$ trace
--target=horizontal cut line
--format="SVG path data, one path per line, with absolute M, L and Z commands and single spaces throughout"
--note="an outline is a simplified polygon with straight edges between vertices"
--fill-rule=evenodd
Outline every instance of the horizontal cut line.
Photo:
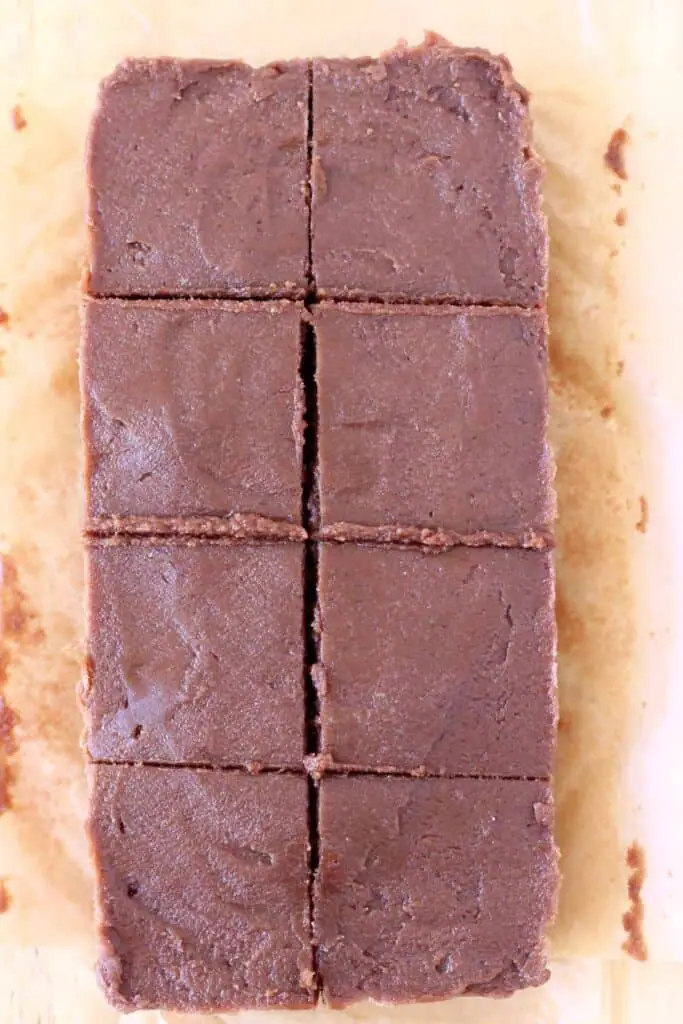
M 225 515 L 187 516 L 113 516 L 91 517 L 86 523 L 84 533 L 86 537 L 108 539 L 114 542 L 122 538 L 152 539 L 191 538 L 200 539 L 214 539 L 226 541 L 253 540 L 302 541 L 307 538 L 307 531 L 298 524 L 266 517 L 253 513 L 234 513 Z
M 487 781 L 534 782 L 550 783 L 552 776 L 449 773 L 423 772 L 417 769 L 413 770 L 346 766 L 337 764 L 314 765 L 315 757 L 310 757 L 300 767 L 264 765 L 258 762 L 249 763 L 219 764 L 192 761 L 176 762 L 141 760 L 136 761 L 89 758 L 88 763 L 92 766 L 157 768 L 163 770 L 202 770 L 255 776 L 262 775 L 285 775 L 306 778 L 319 782 L 325 778 L 341 776 L 379 778 L 406 778 L 416 782 L 439 779 L 453 781 L 466 780 Z M 320 755 L 321 761 L 325 755 Z
M 493 300 L 467 300 L 444 296 L 384 296 L 377 294 L 351 293 L 347 294 L 317 289 L 313 294 L 307 297 L 307 302 L 313 305 L 322 303 L 358 305 L 362 304 L 379 306 L 448 307 L 461 311 L 473 309 L 485 309 L 516 313 L 535 313 L 546 310 L 546 301 L 545 297 L 537 303 L 529 305 L 522 305 Z
M 433 780 L 456 781 L 472 780 L 477 781 L 524 782 L 536 782 L 549 783 L 553 780 L 551 776 L 526 775 L 468 774 L 454 774 L 429 772 L 421 773 L 402 770 L 378 769 L 374 771 L 370 769 L 350 769 L 337 766 L 326 770 L 321 779 L 342 775 L 347 776 L 357 776 L 381 778 L 399 778 L 410 779 L 417 782 Z
M 195 544 L 303 543 L 307 540 L 334 545 L 352 544 L 356 546 L 409 548 L 436 553 L 448 551 L 458 547 L 514 549 L 546 551 L 554 549 L 556 541 L 551 534 L 532 530 L 519 534 L 480 532 L 468 534 L 434 528 L 400 525 L 367 526 L 351 523 L 336 523 L 311 532 L 300 526 L 253 516 L 236 517 L 115 517 L 90 520 L 83 533 L 87 543 L 104 546 L 174 544 L 191 546 Z
M 470 310 L 483 309 L 518 314 L 543 312 L 546 308 L 545 301 L 532 306 L 508 305 L 502 302 L 468 302 L 451 299 L 410 297 L 400 298 L 377 295 L 362 296 L 354 295 L 320 295 L 311 283 L 304 291 L 291 293 L 278 293 L 271 295 L 231 295 L 227 293 L 195 292 L 190 295 L 177 294 L 159 295 L 132 295 L 106 294 L 99 292 L 87 292 L 85 298 L 103 302 L 134 302 L 185 303 L 189 305 L 194 302 L 231 302 L 235 304 L 255 302 L 289 302 L 293 305 L 313 307 L 325 303 L 330 305 L 373 306 L 380 308 L 393 307 L 454 309 L 461 313 Z
M 349 543 L 368 546 L 388 546 L 419 549 L 436 553 L 459 547 L 537 550 L 552 550 L 555 545 L 554 537 L 548 533 L 532 530 L 519 534 L 488 532 L 463 533 L 435 528 L 397 525 L 366 526 L 350 523 L 336 523 L 325 527 L 313 534 L 313 540 L 334 544 Z
M 293 304 L 301 304 L 308 293 L 308 286 L 303 286 L 294 290 L 286 290 L 269 293 L 259 293 L 239 294 L 227 292 L 203 292 L 181 293 L 169 292 L 161 294 L 147 293 L 136 293 L 132 294 L 100 292 L 88 290 L 84 293 L 87 298 L 106 301 L 111 300 L 131 302 L 178 302 L 209 301 L 243 303 L 291 302 Z
M 452 309 L 456 311 L 487 310 L 516 314 L 532 314 L 546 311 L 546 300 L 527 306 L 489 300 L 469 301 L 451 297 L 387 296 L 372 294 L 349 294 L 320 292 L 312 281 L 305 288 L 292 292 L 277 292 L 270 294 L 253 293 L 242 295 L 226 292 L 206 292 L 151 294 L 146 293 L 132 294 L 93 292 L 89 291 L 84 293 L 86 299 L 135 303 L 154 302 L 164 303 L 221 302 L 240 304 L 255 303 L 284 302 L 312 307 L 322 304 L 339 305 L 365 305 L 383 307 L 410 307 L 418 309 L 422 307 Z
M 140 547 L 145 548 L 166 547 L 189 548 L 206 546 L 221 547 L 248 547 L 256 545 L 263 547 L 296 544 L 303 546 L 306 538 L 300 537 L 249 536 L 241 537 L 220 536 L 203 534 L 156 534 L 144 535 L 126 534 L 106 535 L 84 534 L 85 549 L 92 548 Z
M 512 775 L 496 773 L 466 773 L 438 772 L 420 768 L 408 769 L 389 766 L 364 766 L 344 764 L 332 761 L 328 755 L 322 754 L 315 757 L 306 757 L 305 766 L 311 777 L 317 780 L 340 775 L 385 778 L 393 777 L 410 779 L 417 781 L 439 779 L 456 781 L 463 780 L 529 782 L 551 782 L 552 775 Z
M 162 770 L 201 770 L 250 775 L 278 774 L 293 775 L 305 778 L 308 774 L 303 767 L 264 765 L 258 762 L 250 762 L 230 764 L 216 764 L 208 762 L 194 761 L 173 762 L 142 760 L 134 761 L 99 758 L 88 758 L 88 764 L 97 766 L 158 768 Z

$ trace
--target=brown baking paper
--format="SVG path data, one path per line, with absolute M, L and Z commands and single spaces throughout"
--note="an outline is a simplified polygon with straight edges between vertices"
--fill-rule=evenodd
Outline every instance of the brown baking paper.
M 83 637 L 77 370 L 79 283 L 85 248 L 83 146 L 98 80 L 125 54 L 242 57 L 255 63 L 292 56 L 376 53 L 403 37 L 416 43 L 428 27 L 454 40 L 508 53 L 519 78 L 533 93 L 536 145 L 547 162 L 545 198 L 551 233 L 551 355 L 552 439 L 557 456 L 559 669 L 561 716 L 556 788 L 564 881 L 552 941 L 554 976 L 546 988 L 501 1003 L 468 999 L 427 1007 L 382 1008 L 366 1004 L 342 1015 L 318 1011 L 321 1020 L 582 1024 L 632 1019 L 682 980 L 678 969 L 618 962 L 625 936 L 622 916 L 633 901 L 631 949 L 658 961 L 683 961 L 683 772 L 678 772 L 683 692 L 677 678 L 683 667 L 683 549 L 677 525 L 683 481 L 683 294 L 680 277 L 682 222 L 679 195 L 683 164 L 679 111 L 683 82 L 683 30 L 679 3 L 599 2 L 400 0 L 196 0 L 184 4 L 161 0 L 0 0 L 0 305 L 9 318 L 0 325 L 0 536 L 3 553 L 1 691 L 10 711 L 0 704 L 0 744 L 12 767 L 11 807 L 0 820 L 0 993 L 0 1020 L 95 1024 L 119 1020 L 98 994 L 93 978 L 92 875 L 82 828 L 86 795 L 79 741 L 81 722 L 74 695 Z M 613 131 L 623 126 L 629 135 L 623 150 L 628 181 L 618 178 L 602 159 Z M 640 843 L 646 881 L 628 886 L 627 849 Z M 268 1022 L 306 1020 L 310 1016 L 270 1012 Z M 130 1019 L 148 1023 L 179 1019 L 150 1012 Z M 252 1012 L 244 1021 L 266 1021 L 266 1014 Z

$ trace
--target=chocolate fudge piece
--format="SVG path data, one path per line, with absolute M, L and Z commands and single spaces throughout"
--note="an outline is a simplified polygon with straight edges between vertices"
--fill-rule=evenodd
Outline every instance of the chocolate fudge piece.
M 87 749 L 92 758 L 103 760 L 242 765 L 254 762 L 274 766 L 301 766 L 304 750 L 302 547 L 296 544 L 220 544 L 189 547 L 177 542 L 147 546 L 135 544 L 89 548 L 88 656 L 83 698 L 88 724 Z
M 549 777 L 552 770 L 556 719 L 554 594 L 552 556 L 545 552 L 459 547 L 435 555 L 418 550 L 323 544 L 320 557 L 321 657 L 321 704 L 322 752 L 335 763 L 362 768 L 426 772 L 432 774 Z
M 87 301 L 82 346 L 82 396 L 86 459 L 87 510 L 91 528 L 100 517 L 229 516 L 242 513 L 279 520 L 283 532 L 300 521 L 301 490 L 302 402 L 298 372 L 301 339 L 300 308 L 292 303 L 196 301 L 131 301 L 107 299 Z
M 239 62 L 127 59 L 102 84 L 89 142 L 90 291 L 97 295 L 142 296 L 169 295 L 217 295 L 238 297 L 303 295 L 306 285 L 308 242 L 306 180 L 309 65 L 300 60 L 256 69 Z
M 108 1000 L 123 1011 L 157 1007 L 184 1012 L 211 1012 L 261 1006 L 308 1007 L 314 1001 L 308 901 L 306 780 L 302 777 L 270 775 L 252 777 L 231 772 L 134 766 L 97 765 L 91 771 L 90 835 L 97 877 L 98 917 L 101 945 L 98 975 Z
M 423 45 L 412 48 L 402 45 L 375 59 L 316 60 L 313 65 L 312 249 L 314 274 L 320 294 L 332 297 L 439 299 L 468 304 L 487 303 L 532 306 L 544 301 L 547 267 L 546 223 L 540 208 L 541 163 L 530 148 L 531 134 L 527 94 L 514 80 L 507 60 L 482 51 L 460 49 L 430 34 Z
M 463 993 L 505 996 L 517 989 L 540 984 L 547 980 L 543 935 L 553 914 L 557 879 L 556 856 L 551 835 L 552 797 L 547 783 L 527 781 L 460 779 L 408 779 L 393 777 L 324 777 L 320 792 L 320 865 L 316 885 L 315 932 L 324 999 L 334 1008 L 365 999 L 386 1002 L 444 999 Z
M 375 528 L 388 525 L 410 527 L 420 540 L 421 530 L 438 531 L 446 543 L 475 533 L 477 541 L 494 540 L 517 544 L 543 544 L 550 539 L 554 514 L 551 458 L 547 443 L 546 320 L 540 311 L 459 310 L 437 306 L 377 306 L 358 304 L 322 304 L 313 310 L 318 344 L 319 443 L 322 524 L 328 536 L 345 537 L 359 534 L 338 523 Z M 370 540 L 374 531 L 363 531 Z

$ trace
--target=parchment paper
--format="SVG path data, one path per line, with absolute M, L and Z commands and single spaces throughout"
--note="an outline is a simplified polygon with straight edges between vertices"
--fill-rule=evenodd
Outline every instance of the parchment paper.
M 79 745 L 81 722 L 74 695 L 83 641 L 77 371 L 79 282 L 84 252 L 83 144 L 98 79 L 126 54 L 240 57 L 256 62 L 295 55 L 376 53 L 403 37 L 415 43 L 427 27 L 460 42 L 507 52 L 519 78 L 533 93 L 536 145 L 547 161 L 546 202 L 551 234 L 551 334 L 552 437 L 558 462 L 558 600 L 561 724 L 557 771 L 558 829 L 564 879 L 552 946 L 557 963 L 549 986 L 502 1003 L 463 1000 L 430 1007 L 386 1009 L 366 1005 L 342 1015 L 319 1011 L 317 1020 L 574 1024 L 641 1020 L 635 1014 L 681 984 L 681 971 L 655 962 L 683 961 L 683 775 L 680 758 L 683 688 L 677 680 L 683 666 L 683 544 L 677 535 L 683 485 L 683 318 L 680 97 L 683 84 L 683 21 L 677 1 L 443 0 L 196 0 L 174 4 L 167 0 L 0 0 L 0 305 L 10 319 L 0 327 L 0 531 L 3 556 L 1 692 L 16 718 L 0 710 L 0 761 L 11 755 L 13 808 L 0 816 L 0 934 L 0 1020 L 100 1024 L 118 1019 L 97 993 L 92 975 L 91 875 L 83 832 L 85 788 Z M 644 935 L 653 967 L 618 961 L 625 936 L 621 917 L 629 907 L 627 849 L 636 840 L 645 851 Z M 611 134 L 618 126 L 628 129 L 627 181 L 620 181 L 602 161 Z M 299 1020 L 296 1014 L 245 1014 L 250 1023 Z M 142 1013 L 129 1019 L 150 1022 L 179 1018 Z

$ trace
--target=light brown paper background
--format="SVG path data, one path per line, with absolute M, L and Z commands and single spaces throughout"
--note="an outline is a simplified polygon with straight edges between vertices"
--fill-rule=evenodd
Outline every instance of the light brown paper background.
M 556 966 L 549 986 L 502 1003 L 467 999 L 429 1007 L 359 1007 L 342 1015 L 319 1010 L 317 1019 L 482 1024 L 584 1024 L 675 1020 L 683 992 L 683 947 L 683 775 L 680 752 L 683 720 L 683 543 L 676 537 L 683 492 L 683 217 L 679 198 L 683 171 L 680 105 L 683 82 L 683 18 L 678 0 L 235 0 L 0 0 L 0 304 L 12 318 L 0 332 L 0 540 L 4 554 L 2 642 L 7 676 L 4 694 L 17 714 L 14 809 L 0 817 L 0 873 L 12 903 L 0 919 L 0 1023 L 108 1024 L 118 1018 L 94 988 L 90 869 L 83 832 L 85 786 L 78 743 L 82 725 L 75 700 L 82 636 L 77 366 L 79 281 L 85 245 L 82 152 L 98 79 L 126 54 L 243 57 L 253 62 L 294 56 L 376 53 L 403 37 L 415 43 L 427 27 L 458 41 L 508 53 L 520 80 L 533 92 L 536 145 L 547 162 L 545 195 L 551 235 L 551 352 L 552 438 L 558 462 L 558 601 L 561 726 L 557 773 L 558 829 L 564 881 L 552 945 Z M 645 936 L 651 956 L 648 967 L 621 959 L 622 913 L 628 908 L 626 849 L 636 839 L 646 851 Z M 613 129 L 625 125 L 632 137 L 627 153 L 629 179 L 618 196 L 602 157 Z M 309 1020 L 311 1015 L 251 1013 L 245 1023 Z M 14 132 L 9 112 L 19 102 L 29 124 Z M 145 1024 L 182 1019 L 150 1012 L 129 1018 Z M 643 496 L 648 504 L 647 533 L 638 531 Z M 613 223 L 619 208 L 628 210 L 626 227 Z

